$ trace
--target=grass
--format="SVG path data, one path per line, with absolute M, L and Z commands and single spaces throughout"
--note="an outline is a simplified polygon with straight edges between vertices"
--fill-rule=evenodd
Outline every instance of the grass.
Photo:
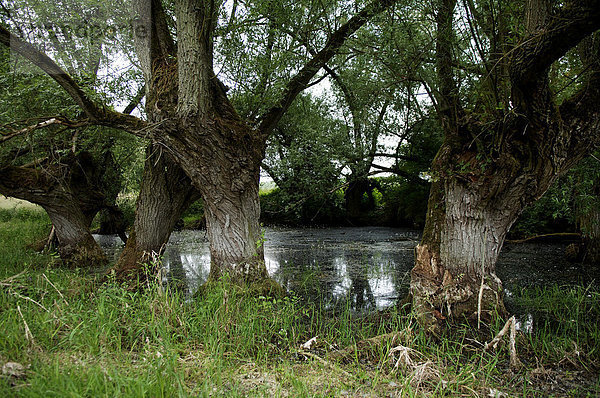
M 60 268 L 52 255 L 41 255 L 27 249 L 26 244 L 44 236 L 48 231 L 48 220 L 42 213 L 31 210 L 0 210 L 0 366 L 13 361 L 25 366 L 21 373 L 0 376 L 0 396 L 48 397 L 81 396 L 166 397 L 183 396 L 286 396 L 297 397 L 320 396 L 597 396 L 600 392 L 598 376 L 600 293 L 596 288 L 552 288 L 522 291 L 514 300 L 533 313 L 536 325 L 533 333 L 518 335 L 517 348 L 524 367 L 517 371 L 509 370 L 506 344 L 495 351 L 485 352 L 481 347 L 503 326 L 500 320 L 484 331 L 477 332 L 465 327 L 452 329 L 440 339 L 433 339 L 423 334 L 407 311 L 396 309 L 360 317 L 354 316 L 348 307 L 338 309 L 332 314 L 317 303 L 306 304 L 293 297 L 276 300 L 264 297 L 250 297 L 243 291 L 232 291 L 217 285 L 198 298 L 188 299 L 177 292 L 154 285 L 145 290 L 132 292 L 114 283 L 100 283 L 84 271 Z M 316 335 L 316 344 L 309 349 L 300 346 Z

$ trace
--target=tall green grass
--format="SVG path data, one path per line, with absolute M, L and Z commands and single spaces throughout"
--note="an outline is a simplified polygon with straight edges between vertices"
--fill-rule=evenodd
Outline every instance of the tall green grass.
M 50 258 L 47 256 L 43 256 L 28 249 L 27 245 L 42 239 L 50 232 L 50 221 L 46 213 L 39 209 L 35 208 L 21 208 L 14 209 L 0 209 L 0 278 L 5 275 L 28 266 L 42 266 L 48 264 Z
M 252 296 L 242 289 L 232 289 L 225 279 L 204 290 L 201 296 L 190 299 L 175 291 L 156 284 L 134 291 L 110 281 L 101 283 L 85 271 L 61 268 L 52 255 L 40 255 L 27 249 L 27 243 L 43 237 L 48 231 L 48 221 L 42 213 L 0 212 L 0 332 L 0 366 L 11 360 L 27 367 L 23 378 L 0 376 L 0 396 L 49 397 L 78 396 L 166 397 L 183 396 L 369 396 L 488 396 L 495 391 L 515 396 L 549 396 L 537 376 L 541 368 L 585 376 L 586 384 L 572 390 L 574 394 L 594 396 L 599 391 L 593 375 L 598 373 L 599 346 L 598 323 L 599 290 L 595 288 L 552 288 L 522 291 L 516 298 L 520 306 L 534 312 L 536 317 L 533 334 L 518 334 L 517 348 L 525 368 L 517 371 L 509 370 L 506 344 L 495 351 L 483 351 L 483 343 L 490 340 L 503 326 L 502 320 L 479 332 L 467 327 L 451 328 L 447 335 L 434 339 L 422 332 L 411 315 L 399 308 L 363 316 L 354 315 L 349 305 L 337 307 L 333 313 L 318 302 L 306 303 L 293 296 L 279 299 Z M 318 343 L 310 349 L 301 349 L 301 345 L 316 335 Z M 401 346 L 407 349 L 409 361 L 400 357 L 397 350 Z

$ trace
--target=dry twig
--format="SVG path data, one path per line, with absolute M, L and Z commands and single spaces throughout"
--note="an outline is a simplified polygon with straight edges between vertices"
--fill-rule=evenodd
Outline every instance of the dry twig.
M 11 294 L 19 298 L 27 300 L 35 304 L 47 312 L 50 312 L 45 306 L 34 300 L 29 297 L 25 296 L 13 291 L 9 291 Z
M 496 349 L 503 336 L 507 334 L 510 330 L 509 339 L 510 363 L 511 368 L 516 369 L 520 368 L 522 365 L 517 355 L 516 348 L 516 319 L 513 315 L 505 324 L 501 331 L 488 343 L 485 344 L 484 348 L 485 352 L 491 349 Z
M 1 281 L 0 282 L 0 286 L 12 286 L 12 282 L 16 279 L 23 275 L 26 271 L 24 269 L 24 271 L 5 279 Z
M 69 305 L 68 303 L 61 292 L 57 289 L 55 285 L 49 280 L 45 274 L 44 272 L 42 275 L 47 282 L 55 289 L 60 296 L 65 302 L 68 306 Z
M 20 316 L 24 324 L 25 330 L 25 336 L 27 340 L 28 341 L 32 344 L 35 344 L 34 338 L 26 321 L 22 313 L 19 305 L 17 303 L 17 309 Z

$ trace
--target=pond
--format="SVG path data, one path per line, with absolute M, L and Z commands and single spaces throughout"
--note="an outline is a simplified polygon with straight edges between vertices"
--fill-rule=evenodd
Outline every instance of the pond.
M 403 299 L 408 292 L 410 273 L 414 260 L 414 248 L 419 242 L 420 232 L 415 230 L 380 227 L 362 227 L 358 228 L 265 228 L 265 262 L 270 275 L 287 289 L 305 300 L 322 302 L 325 307 L 331 307 L 339 303 L 349 303 L 356 311 L 368 311 L 388 307 Z M 497 273 L 509 293 L 523 287 L 537 285 L 568 284 L 589 284 L 593 276 L 587 274 L 580 265 L 569 263 L 564 257 L 565 244 L 522 243 L 505 245 L 498 260 Z M 176 282 L 191 294 L 208 278 L 210 259 L 208 243 L 204 231 L 186 230 L 173 233 L 164 255 L 165 277 L 166 282 Z M 99 236 L 94 236 L 112 260 L 116 260 L 123 245 L 117 236 Z

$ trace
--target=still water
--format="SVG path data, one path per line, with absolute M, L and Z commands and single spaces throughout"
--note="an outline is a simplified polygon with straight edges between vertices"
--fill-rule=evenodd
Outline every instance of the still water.
M 363 227 L 359 228 L 267 228 L 265 234 L 265 262 L 270 275 L 288 290 L 307 300 L 318 300 L 326 306 L 349 302 L 356 311 L 366 311 L 388 307 L 403 299 L 408 292 L 410 273 L 414 259 L 414 248 L 420 239 L 420 232 L 415 230 L 379 227 Z M 508 291 L 534 285 L 565 284 L 588 284 L 591 278 L 580 266 L 567 262 L 564 257 L 565 244 L 527 244 L 505 245 L 498 261 L 497 272 Z M 164 255 L 165 278 L 167 282 L 176 282 L 191 294 L 208 278 L 210 260 L 208 243 L 204 231 L 186 230 L 173 233 Z M 123 245 L 119 238 L 114 236 L 94 236 L 110 257 L 115 261 Z

